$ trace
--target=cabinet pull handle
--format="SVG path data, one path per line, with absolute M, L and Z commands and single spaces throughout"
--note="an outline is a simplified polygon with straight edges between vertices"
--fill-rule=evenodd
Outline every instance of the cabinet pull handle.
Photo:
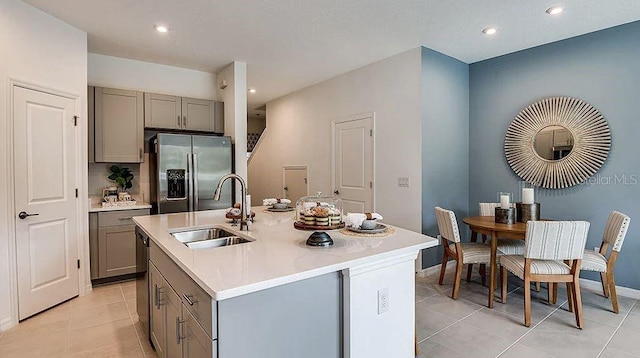
M 142 162 L 143 156 L 143 149 L 141 148 L 139 148 L 139 158 Z
M 177 125 L 180 129 L 181 125 L 181 117 L 179 114 L 177 117 Z
M 157 284 L 154 284 L 154 304 L 156 307 L 156 309 L 159 309 L 159 290 Z
M 184 294 L 183 296 L 184 298 L 190 306 L 194 306 L 193 305 L 198 302 L 192 298 L 194 297 L 194 296 L 190 294 Z
M 181 344 L 182 339 L 186 338 L 184 337 L 182 333 L 182 325 L 185 321 L 180 319 L 180 317 L 176 316 L 175 322 L 176 326 L 176 344 Z
M 118 218 L 118 220 L 130 220 L 133 218 L 131 217 L 122 217 Z
M 185 116 L 183 116 L 183 125 L 186 129 L 187 125 L 187 117 Z

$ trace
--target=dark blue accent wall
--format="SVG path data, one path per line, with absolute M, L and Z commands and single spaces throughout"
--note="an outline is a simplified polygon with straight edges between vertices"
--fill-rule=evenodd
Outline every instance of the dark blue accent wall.
M 422 76 L 421 80 L 422 116 L 422 227 L 423 233 L 436 237 L 438 233 L 434 210 L 435 205 L 454 210 L 460 219 L 467 215 L 469 209 L 469 66 L 462 62 L 432 50 L 422 47 Z M 441 263 L 442 248 L 423 250 L 423 268 Z
M 512 119 L 529 104 L 549 96 L 570 96 L 582 99 L 601 111 L 609 123 L 612 135 L 612 148 L 608 160 L 590 183 L 566 189 L 537 191 L 543 217 L 564 220 L 588 220 L 591 225 L 587 247 L 592 248 L 600 244 L 605 222 L 610 211 L 617 210 L 631 216 L 631 222 L 626 241 L 618 258 L 615 270 L 617 285 L 640 289 L 640 178 L 640 21 L 479 62 L 470 65 L 469 110 L 469 206 L 471 214 L 477 214 L 477 202 L 495 200 L 497 191 L 517 191 L 519 181 L 506 161 L 503 149 L 504 135 Z M 583 272 L 582 277 L 599 281 L 599 275 Z

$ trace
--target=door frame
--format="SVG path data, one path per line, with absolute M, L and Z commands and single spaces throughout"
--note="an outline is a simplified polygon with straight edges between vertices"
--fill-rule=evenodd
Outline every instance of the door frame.
M 286 197 L 286 192 L 284 188 L 286 181 L 286 170 L 305 170 L 307 174 L 306 181 L 306 193 L 305 197 L 309 195 L 309 175 L 308 166 L 306 165 L 285 165 L 283 166 L 282 175 L 282 198 Z M 297 203 L 291 203 L 294 205 Z
M 375 112 L 368 112 L 364 113 L 337 118 L 331 121 L 331 178 L 331 196 L 336 189 L 335 172 L 335 147 L 336 141 L 335 130 L 337 124 L 365 119 L 371 119 L 372 124 L 371 124 L 373 132 L 372 141 L 373 139 L 372 148 L 372 179 L 373 183 L 372 188 L 372 212 L 376 212 L 376 188 L 377 184 L 376 175 L 376 129 Z
M 14 88 L 19 87 L 67 98 L 73 100 L 75 104 L 75 111 L 79 117 L 74 144 L 76 167 L 76 172 L 74 176 L 79 193 L 76 208 L 76 242 L 78 250 L 78 258 L 83 263 L 79 271 L 78 288 L 79 295 L 83 295 L 91 291 L 91 286 L 89 268 L 88 227 L 88 200 L 82 200 L 88 197 L 88 187 L 87 166 L 88 160 L 87 145 L 87 110 L 82 95 L 68 92 L 9 77 L 6 89 L 7 97 L 7 108 L 4 138 L 5 142 L 6 157 L 1 162 L 5 167 L 4 176 L 7 199 L 5 203 L 7 226 L 10 306 L 10 322 L 0 322 L 0 329 L 5 330 L 18 324 L 18 284 L 17 261 L 17 242 L 15 220 L 15 187 L 14 176 L 15 172 L 14 161 Z

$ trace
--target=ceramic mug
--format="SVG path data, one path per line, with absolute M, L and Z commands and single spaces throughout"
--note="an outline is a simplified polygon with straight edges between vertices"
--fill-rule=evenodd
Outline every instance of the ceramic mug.
M 125 192 L 122 192 L 118 193 L 118 200 L 121 201 L 131 201 L 131 195 L 129 193 Z
M 109 195 L 105 197 L 105 201 L 110 203 L 114 203 L 118 200 L 118 196 L 114 195 Z

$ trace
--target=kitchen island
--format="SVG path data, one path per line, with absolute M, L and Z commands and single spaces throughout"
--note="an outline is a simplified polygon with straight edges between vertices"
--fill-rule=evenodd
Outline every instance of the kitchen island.
M 223 210 L 136 217 L 135 224 L 150 238 L 150 303 L 152 314 L 151 339 L 156 347 L 163 342 L 169 342 L 159 356 L 175 357 L 171 350 L 181 350 L 181 357 L 207 356 L 224 357 L 412 357 L 414 348 L 414 262 L 420 249 L 437 246 L 437 239 L 395 227 L 395 233 L 386 237 L 356 237 L 330 231 L 335 244 L 328 248 L 309 247 L 304 244 L 311 232 L 293 229 L 294 213 L 267 213 L 264 207 L 255 207 L 256 217 L 249 231 L 239 231 L 224 216 Z M 253 241 L 236 245 L 196 250 L 175 239 L 170 233 L 209 227 L 218 227 Z M 162 306 L 175 306 L 173 317 L 166 312 L 165 331 L 154 340 L 153 310 Z M 204 345 L 200 355 L 189 354 L 197 344 Z M 159 288 L 155 275 L 166 287 Z M 187 293 L 189 284 L 198 287 Z M 199 327 L 206 335 L 193 330 Z M 213 343 L 206 348 L 207 338 Z

